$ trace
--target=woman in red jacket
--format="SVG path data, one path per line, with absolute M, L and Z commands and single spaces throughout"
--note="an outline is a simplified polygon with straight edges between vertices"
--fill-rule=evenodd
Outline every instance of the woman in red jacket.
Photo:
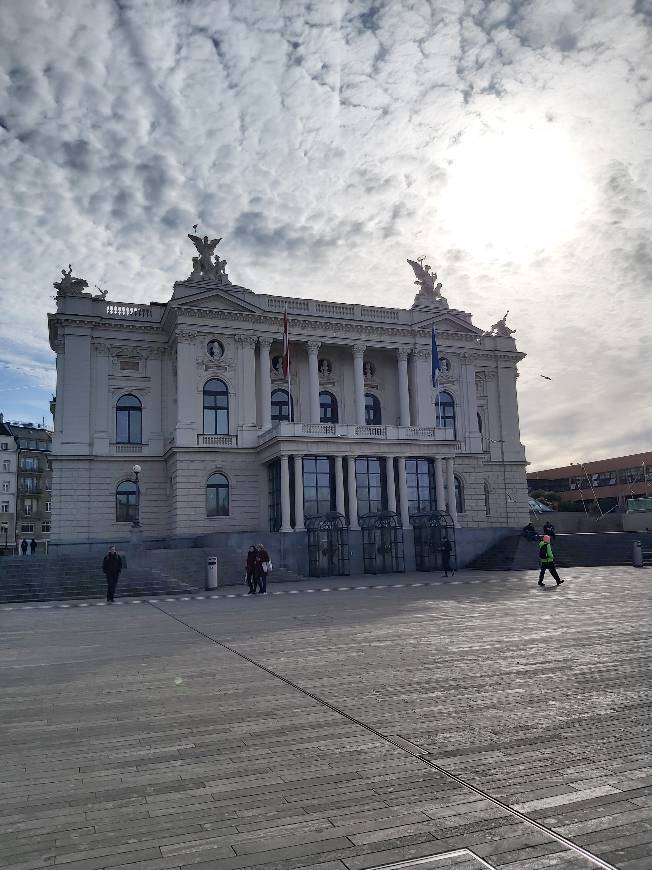
M 249 588 L 248 594 L 256 594 L 256 548 L 252 544 L 247 552 L 246 565 L 246 571 L 245 578 Z

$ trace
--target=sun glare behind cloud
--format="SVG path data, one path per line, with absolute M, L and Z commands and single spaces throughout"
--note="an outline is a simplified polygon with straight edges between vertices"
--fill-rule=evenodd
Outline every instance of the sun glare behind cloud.
M 523 261 L 572 237 L 592 196 L 581 157 L 565 135 L 548 125 L 540 128 L 523 128 L 482 134 L 462 142 L 453 160 L 443 204 L 445 221 L 455 245 L 477 254 L 491 254 Z

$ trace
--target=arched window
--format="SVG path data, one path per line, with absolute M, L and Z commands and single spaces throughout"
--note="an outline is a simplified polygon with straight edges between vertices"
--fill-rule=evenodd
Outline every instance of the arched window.
M 455 492 L 456 512 L 459 514 L 464 512 L 464 497 L 463 484 L 460 478 L 455 476 Z
M 271 395 L 271 416 L 272 422 L 285 421 L 290 421 L 290 416 L 288 406 L 288 392 L 284 389 L 274 389 Z M 294 419 L 294 408 L 292 399 L 292 419 Z
M 365 394 L 365 421 L 366 425 L 381 425 L 381 408 L 379 399 L 375 396 L 371 394 Z
M 338 403 L 336 397 L 331 393 L 327 391 L 322 391 L 319 393 L 320 407 L 320 423 L 338 423 Z
M 116 522 L 135 522 L 138 518 L 138 509 L 137 500 L 138 496 L 136 484 L 132 481 L 124 481 L 117 486 L 116 491 Z
M 142 444 L 142 406 L 140 400 L 135 396 L 129 394 L 120 397 L 116 405 L 116 443 L 129 444 Z
M 485 511 L 487 516 L 490 516 L 491 512 L 490 491 L 489 486 L 486 481 L 484 484 L 484 489 Z
M 222 516 L 229 516 L 229 484 L 225 475 L 221 473 L 214 473 L 208 478 L 206 486 L 206 514 L 209 517 Z
M 455 405 L 453 397 L 448 392 L 440 392 L 435 402 L 436 420 L 436 427 L 443 429 L 448 430 L 450 438 L 455 439 L 456 435 L 455 420 Z
M 204 384 L 203 393 L 203 434 L 229 434 L 229 406 L 228 389 L 225 383 L 219 379 L 211 379 Z

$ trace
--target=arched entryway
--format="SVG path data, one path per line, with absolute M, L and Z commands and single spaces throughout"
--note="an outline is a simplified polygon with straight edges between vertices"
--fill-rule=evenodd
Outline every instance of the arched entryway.
M 411 522 L 414 532 L 415 557 L 416 569 L 420 571 L 432 571 L 443 570 L 443 554 L 450 543 L 450 567 L 455 571 L 456 565 L 455 528 L 451 515 L 444 511 L 430 511 L 411 515 Z
M 308 535 L 309 565 L 309 574 L 316 577 L 329 576 L 341 576 L 350 574 L 349 561 L 348 530 L 345 525 L 345 519 L 342 514 L 335 512 L 306 517 L 305 524 Z
M 364 572 L 375 574 L 405 572 L 403 532 L 398 515 L 388 510 L 373 514 L 362 515 L 359 520 L 362 533 Z

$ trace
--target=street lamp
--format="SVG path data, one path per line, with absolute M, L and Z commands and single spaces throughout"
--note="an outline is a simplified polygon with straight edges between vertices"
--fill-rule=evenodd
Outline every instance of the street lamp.
M 140 528 L 140 496 L 139 477 L 141 470 L 141 465 L 135 464 L 132 469 L 135 477 L 136 493 L 136 517 L 132 523 L 132 528 Z

